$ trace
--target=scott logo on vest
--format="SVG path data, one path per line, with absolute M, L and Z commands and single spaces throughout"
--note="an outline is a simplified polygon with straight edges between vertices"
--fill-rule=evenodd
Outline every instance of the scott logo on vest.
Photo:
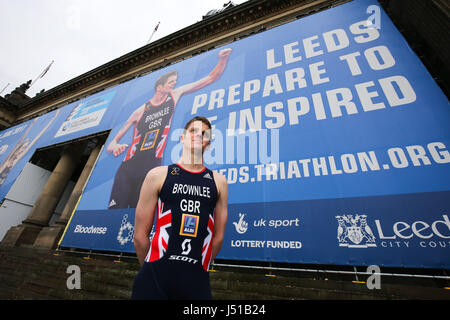
M 182 250 L 181 254 L 183 255 L 170 255 L 169 260 L 174 260 L 186 262 L 194 264 L 195 264 L 199 261 L 196 259 L 194 259 L 187 256 L 191 251 L 192 247 L 191 246 L 191 240 L 193 239 L 186 239 L 182 242 L 181 247 Z
M 185 256 L 175 255 L 170 255 L 169 260 L 174 260 L 186 262 L 194 264 L 196 264 L 198 261 L 199 260 L 195 259 Z
M 182 244 L 181 246 L 183 251 L 182 252 L 181 254 L 184 255 L 188 255 L 190 253 L 191 249 L 191 243 L 190 243 L 192 239 L 185 239 Z

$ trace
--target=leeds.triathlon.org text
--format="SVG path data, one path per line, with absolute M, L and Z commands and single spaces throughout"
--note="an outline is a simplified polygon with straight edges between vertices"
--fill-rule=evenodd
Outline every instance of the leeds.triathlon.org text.
M 227 177 L 229 184 L 279 180 L 305 178 L 334 175 L 353 174 L 359 172 L 372 172 L 389 170 L 402 169 L 409 167 L 415 167 L 437 165 L 445 164 L 450 162 L 450 154 L 446 146 L 443 142 L 432 142 L 422 145 L 412 145 L 386 148 L 386 150 L 371 150 L 352 153 L 344 153 L 336 155 L 326 155 L 301 159 L 282 160 L 277 163 L 257 164 L 251 164 L 215 170 Z

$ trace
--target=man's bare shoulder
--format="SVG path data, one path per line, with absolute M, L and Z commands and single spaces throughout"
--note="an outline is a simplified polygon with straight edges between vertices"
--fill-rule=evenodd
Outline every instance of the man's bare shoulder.
M 164 183 L 165 179 L 167 175 L 168 166 L 160 166 L 152 169 L 147 173 L 143 184 L 143 188 L 144 188 L 150 192 L 152 192 L 159 193 Z
M 223 185 L 223 183 L 227 184 L 227 180 L 225 176 L 222 174 L 216 171 L 213 171 L 214 178 L 218 183 L 222 183 Z
M 168 166 L 159 166 L 152 169 L 147 173 L 147 177 L 152 179 L 165 178 L 167 174 L 168 168 Z
M 215 180 L 219 193 L 226 192 L 227 192 L 228 188 L 228 184 L 227 179 L 224 175 L 216 171 L 213 171 L 214 180 Z

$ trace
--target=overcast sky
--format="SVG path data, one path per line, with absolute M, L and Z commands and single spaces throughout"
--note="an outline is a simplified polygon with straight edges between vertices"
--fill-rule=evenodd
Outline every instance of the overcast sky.
M 57 0 L 0 0 L 0 37 L 1 41 L 0 60 L 0 92 L 9 83 L 8 87 L 0 95 L 3 96 L 24 82 L 35 79 L 54 60 L 53 65 L 45 76 L 37 80 L 27 93 L 31 98 L 43 89 L 48 90 L 71 79 L 145 45 L 158 22 L 162 22 L 152 38 L 152 42 L 199 21 L 209 10 L 222 8 L 229 0 Z M 234 5 L 241 4 L 247 0 L 233 0 Z

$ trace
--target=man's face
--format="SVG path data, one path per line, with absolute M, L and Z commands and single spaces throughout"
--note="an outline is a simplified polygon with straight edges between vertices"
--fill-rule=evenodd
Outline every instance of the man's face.
M 194 148 L 195 149 L 204 151 L 210 143 L 211 135 L 211 131 L 208 126 L 201 121 L 193 121 L 189 126 L 185 132 L 183 136 L 183 140 L 182 141 L 186 147 Z
M 169 92 L 173 91 L 174 88 L 177 82 L 177 75 L 171 75 L 167 80 L 164 85 L 160 86 L 161 91 L 165 93 L 169 93 Z

